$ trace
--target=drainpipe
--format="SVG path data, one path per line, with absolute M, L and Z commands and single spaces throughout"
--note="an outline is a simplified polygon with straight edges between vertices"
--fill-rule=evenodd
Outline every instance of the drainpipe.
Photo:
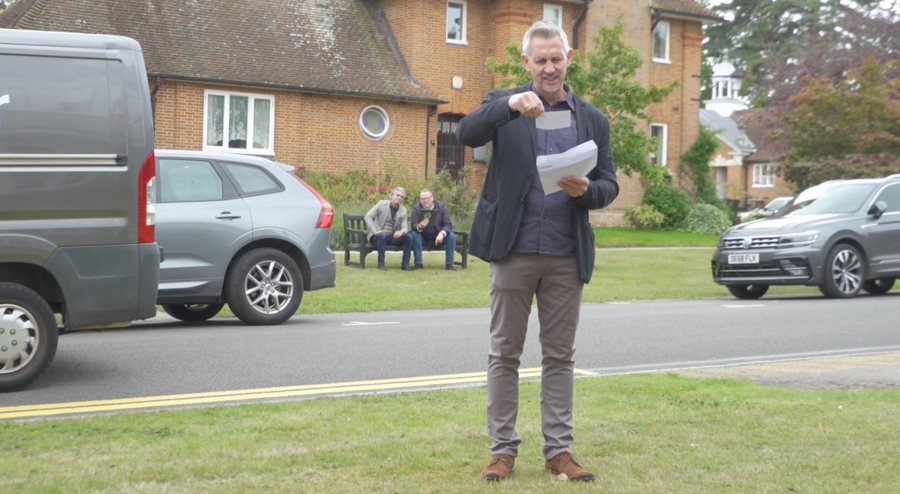
M 653 22 L 651 26 L 651 35 L 660 21 L 661 17 L 661 11 L 657 9 L 652 9 L 651 13 L 655 16 Z
M 581 13 L 578 18 L 575 22 L 573 29 L 573 44 L 572 48 L 577 50 L 578 46 L 578 34 L 580 25 L 582 24 L 586 16 L 588 9 L 589 4 L 591 0 L 584 0 L 584 9 Z
M 425 168 L 424 177 L 426 181 L 428 177 L 428 160 L 429 148 L 430 126 L 430 118 L 435 115 L 437 110 L 437 105 L 432 105 L 426 115 L 426 128 L 425 151 Z
M 157 93 L 161 86 L 161 77 L 157 76 L 155 78 L 155 84 L 153 89 L 150 94 L 151 100 L 152 117 L 154 126 L 155 129 L 155 114 L 157 97 Z

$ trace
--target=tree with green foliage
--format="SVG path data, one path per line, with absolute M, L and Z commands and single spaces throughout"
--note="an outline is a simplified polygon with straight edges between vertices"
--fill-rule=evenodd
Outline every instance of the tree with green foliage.
M 594 49 L 586 53 L 584 64 L 577 52 L 567 72 L 566 81 L 572 91 L 599 109 L 610 120 L 610 145 L 616 167 L 630 177 L 635 172 L 650 182 L 661 182 L 666 176 L 666 169 L 649 161 L 650 153 L 656 149 L 656 140 L 638 127 L 636 119 L 644 120 L 649 125 L 652 121 L 644 111 L 649 104 L 662 102 L 678 85 L 678 81 L 673 81 L 665 87 L 652 86 L 645 89 L 634 77 L 642 62 L 639 52 L 626 46 L 622 41 L 624 30 L 621 15 L 611 27 L 600 26 L 598 35 L 592 38 Z M 531 76 L 521 61 L 521 48 L 513 43 L 506 46 L 507 59 L 500 63 L 489 57 L 486 64 L 487 71 L 501 77 L 494 83 L 501 88 L 525 84 L 531 81 Z
M 850 70 L 845 79 L 835 82 L 827 78 L 812 79 L 804 89 L 790 100 L 790 108 L 781 114 L 782 127 L 771 134 L 790 149 L 779 163 L 778 173 L 798 191 L 826 180 L 885 176 L 894 173 L 900 173 L 900 78 L 889 76 L 898 69 L 899 60 L 894 60 L 884 64 L 870 57 L 859 68 Z
M 723 201 L 716 195 L 715 182 L 710 173 L 709 163 L 719 144 L 715 131 L 705 126 L 701 126 L 700 133 L 697 139 L 689 150 L 681 157 L 680 170 L 681 182 L 694 197 L 696 202 L 715 206 L 722 209 L 728 209 Z
M 733 21 L 706 26 L 704 33 L 710 38 L 703 48 L 707 56 L 713 62 L 725 57 L 745 72 L 745 81 L 742 92 L 752 97 L 754 106 L 765 106 L 770 96 L 771 85 L 781 82 L 772 79 L 771 73 L 775 68 L 766 63 L 774 59 L 784 59 L 793 49 L 798 39 L 813 39 L 824 34 L 831 33 L 841 28 L 842 22 L 863 10 L 876 8 L 884 0 L 857 0 L 851 4 L 843 0 L 733 0 L 711 7 L 725 17 L 733 16 Z M 827 46 L 819 45 L 824 51 L 815 54 L 818 58 L 828 57 L 836 45 Z

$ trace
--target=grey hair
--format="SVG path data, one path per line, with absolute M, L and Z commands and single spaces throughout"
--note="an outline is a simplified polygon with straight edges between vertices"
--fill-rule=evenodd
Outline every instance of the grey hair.
M 427 192 L 433 196 L 433 192 L 429 189 L 427 188 L 420 190 L 420 196 L 423 193 Z
M 393 196 L 394 193 L 399 191 L 403 196 L 405 199 L 407 195 L 405 189 L 402 187 L 398 186 L 393 189 L 390 195 L 391 196 Z
M 522 46 L 522 53 L 528 58 L 530 58 L 531 47 L 530 42 L 533 37 L 545 39 L 551 39 L 559 35 L 562 42 L 564 52 L 568 53 L 570 48 L 567 36 L 563 29 L 553 22 L 541 20 L 534 23 L 524 35 Z

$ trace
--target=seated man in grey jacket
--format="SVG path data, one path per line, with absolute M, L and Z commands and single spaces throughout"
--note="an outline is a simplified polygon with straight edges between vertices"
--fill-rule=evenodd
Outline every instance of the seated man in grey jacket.
M 389 200 L 380 200 L 365 216 L 365 221 L 368 232 L 368 241 L 376 247 L 378 255 L 378 269 L 385 270 L 385 253 L 386 245 L 403 245 L 401 269 L 408 271 L 412 270 L 409 264 L 411 245 L 411 239 L 408 233 L 407 222 L 408 218 L 406 208 L 401 204 L 407 192 L 401 187 L 396 187 L 391 193 Z
M 440 248 L 446 250 L 446 270 L 455 271 L 454 262 L 454 256 L 456 245 L 456 237 L 452 230 L 452 222 L 448 211 L 443 203 L 434 199 L 432 192 L 428 189 L 423 189 L 420 194 L 420 201 L 414 205 L 410 216 L 412 227 L 410 234 L 412 238 L 412 246 L 415 264 L 413 270 L 423 268 L 422 251 L 423 245 Z

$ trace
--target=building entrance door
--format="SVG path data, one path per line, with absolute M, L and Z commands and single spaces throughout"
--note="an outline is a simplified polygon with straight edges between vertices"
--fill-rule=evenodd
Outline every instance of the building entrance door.
M 438 116 L 437 150 L 436 171 L 440 172 L 445 170 L 449 172 L 453 179 L 459 179 L 459 173 L 462 169 L 464 165 L 465 150 L 463 145 L 458 142 L 455 134 L 458 123 L 461 117 L 457 115 L 447 114 L 443 114 Z

